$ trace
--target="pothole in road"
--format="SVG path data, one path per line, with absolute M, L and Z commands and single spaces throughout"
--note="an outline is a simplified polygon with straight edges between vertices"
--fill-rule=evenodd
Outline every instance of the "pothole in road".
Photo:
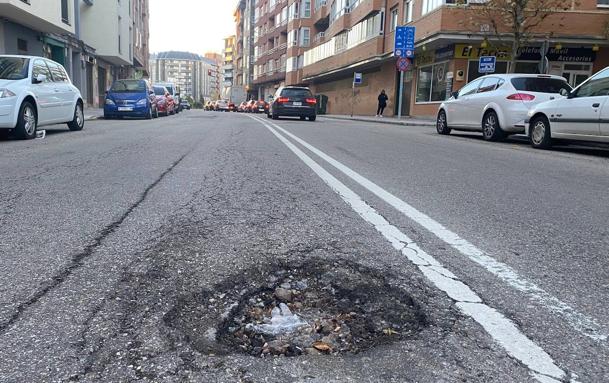
M 198 297 L 199 302 L 191 302 L 177 307 L 169 317 L 172 324 L 181 328 L 193 345 L 202 352 L 239 352 L 262 357 L 272 355 L 295 356 L 306 354 L 326 354 L 357 353 L 378 345 L 394 342 L 413 336 L 426 326 L 426 318 L 420 307 L 405 290 L 391 285 L 379 272 L 361 266 L 345 262 L 324 263 L 318 261 L 297 267 L 280 267 L 257 275 L 260 280 L 254 282 L 245 278 L 242 284 L 232 280 L 222 285 L 231 287 L 227 290 L 216 290 Z M 220 313 L 216 327 L 209 327 L 210 313 Z

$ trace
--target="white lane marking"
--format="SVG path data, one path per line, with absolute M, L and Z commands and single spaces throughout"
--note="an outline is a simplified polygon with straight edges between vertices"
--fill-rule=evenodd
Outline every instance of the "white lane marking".
M 274 127 L 318 156 L 409 218 L 416 222 L 440 239 L 517 290 L 526 294 L 533 300 L 551 312 L 561 315 L 568 324 L 574 329 L 587 337 L 599 342 L 601 346 L 608 347 L 604 341 L 608 339 L 609 333 L 593 318 L 581 313 L 566 303 L 555 297 L 534 283 L 522 278 L 516 270 L 486 254 L 475 246 L 430 217 L 331 157 L 289 132 L 274 123 L 269 123 Z
M 380 233 L 398 250 L 420 269 L 423 274 L 438 288 L 454 300 L 461 311 L 479 323 L 506 351 L 509 355 L 518 360 L 528 367 L 532 376 L 540 382 L 560 382 L 565 376 L 564 371 L 557 366 L 549 355 L 540 347 L 518 330 L 515 324 L 494 309 L 484 304 L 478 295 L 465 284 L 457 279 L 452 273 L 431 256 L 418 247 L 408 236 L 392 225 L 354 192 L 333 176 L 306 154 L 264 121 L 250 116 L 260 122 L 310 168 L 357 213 Z

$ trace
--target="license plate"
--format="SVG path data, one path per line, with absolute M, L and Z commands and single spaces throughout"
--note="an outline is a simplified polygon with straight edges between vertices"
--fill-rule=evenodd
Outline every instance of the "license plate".
M 293 105 L 296 106 L 302 106 L 302 102 L 293 102 Z
M 118 107 L 118 111 L 133 111 L 133 108 L 131 107 Z
M 262 111 L 260 112 L 264 111 L 264 108 L 259 108 L 259 111 Z

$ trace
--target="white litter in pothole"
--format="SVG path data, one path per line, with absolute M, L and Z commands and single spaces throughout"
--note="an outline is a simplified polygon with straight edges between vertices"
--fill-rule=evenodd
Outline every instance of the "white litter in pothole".
M 251 323 L 246 325 L 246 329 L 259 334 L 263 334 L 275 336 L 295 332 L 303 327 L 308 325 L 308 323 L 303 321 L 298 315 L 292 313 L 288 306 L 284 303 L 281 303 L 272 309 L 271 314 L 270 323 L 256 324 Z

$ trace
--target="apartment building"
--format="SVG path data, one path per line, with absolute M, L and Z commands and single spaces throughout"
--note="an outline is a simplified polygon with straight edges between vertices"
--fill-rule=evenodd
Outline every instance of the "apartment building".
M 475 30 L 465 23 L 484 3 L 470 3 L 451 0 L 288 0 L 286 83 L 309 85 L 315 93 L 328 96 L 327 113 L 342 114 L 356 113 L 374 115 L 379 91 L 385 89 L 389 96 L 388 113 L 397 113 L 397 96 L 399 84 L 399 75 L 393 50 L 395 28 L 400 25 L 416 26 L 416 59 L 404 78 L 404 101 L 402 111 L 404 115 L 435 116 L 437 107 L 450 93 L 480 75 L 477 71 L 477 60 L 482 55 L 494 55 L 498 57 L 497 72 L 506 72 L 512 53 L 509 48 L 505 48 L 482 26 Z M 609 24 L 608 0 L 584 0 L 573 4 L 571 9 L 555 13 L 539 26 L 538 37 L 531 40 L 530 45 L 518 52 L 516 72 L 537 73 L 541 59 L 540 48 L 545 41 L 550 47 L 547 55 L 550 73 L 565 76 L 574 86 L 603 67 L 609 65 L 606 31 Z M 363 84 L 352 90 L 353 72 L 363 72 Z M 557 22 L 560 17 L 565 21 Z
M 64 65 L 73 82 L 80 90 L 88 106 L 102 106 L 105 94 L 113 79 L 137 75 L 142 76 L 147 74 L 148 40 L 148 0 L 108 0 L 104 1 L 78 0 L 0 0 L 0 54 L 22 54 L 43 56 L 54 60 Z
M 236 25 L 236 44 L 235 67 L 235 87 L 239 88 L 246 94 L 246 98 L 257 98 L 257 94 L 253 87 L 254 61 L 255 61 L 254 50 L 255 5 L 257 0 L 238 0 L 234 16 Z
M 158 53 L 150 55 L 150 73 L 152 82 L 172 82 L 179 86 L 182 97 L 191 97 L 197 102 L 202 102 L 217 97 L 217 78 L 218 66 L 216 62 L 194 53 L 186 52 L 171 51 Z
M 285 84 L 288 41 L 288 0 L 258 0 L 254 12 L 254 50 L 253 91 L 255 98 L 268 100 L 275 92 L 277 88 Z
M 149 16 L 149 0 L 131 0 L 132 12 L 132 37 L 131 41 L 133 42 L 133 68 L 140 73 L 137 75 L 144 76 L 148 76 L 149 60 L 150 53 L 149 50 Z

